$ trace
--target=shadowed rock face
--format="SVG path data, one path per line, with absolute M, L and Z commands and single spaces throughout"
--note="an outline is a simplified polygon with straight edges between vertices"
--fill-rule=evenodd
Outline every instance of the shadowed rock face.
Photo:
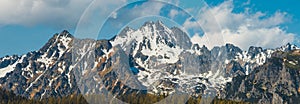
M 54 96 L 65 96 L 74 93 L 78 92 L 73 76 L 70 76 L 70 72 L 71 58 L 70 48 L 71 42 L 73 38 L 67 31 L 63 31 L 63 32 L 59 34 L 55 34 L 40 50 L 36 51 L 30 52 L 24 55 L 18 57 L 16 61 L 14 61 L 15 57 L 5 57 L 12 60 L 10 64 L 1 66 L 10 69 L 14 69 L 10 72 L 8 72 L 5 76 L 0 78 L 0 84 L 2 88 L 6 89 L 13 90 L 16 94 L 24 96 L 28 98 L 34 98 L 38 99 L 43 97 Z
M 25 55 L 19 56 L 7 56 L 0 59 L 0 87 L 10 90 L 19 95 L 29 98 L 40 99 L 52 96 L 59 97 L 69 95 L 74 93 L 91 94 L 110 93 L 116 95 L 139 93 L 170 94 L 177 92 L 182 92 L 187 93 L 193 96 L 216 96 L 228 99 L 264 103 L 279 103 L 283 102 L 294 103 L 298 101 L 300 89 L 299 86 L 299 56 L 300 54 L 295 46 L 288 44 L 277 49 L 265 50 L 259 47 L 251 47 L 246 51 L 241 50 L 240 48 L 230 44 L 214 48 L 210 50 L 205 47 L 191 42 L 189 36 L 179 29 L 175 27 L 171 28 L 166 27 L 162 22 L 147 22 L 139 30 L 134 30 L 130 28 L 125 28 L 120 34 L 109 40 L 76 39 L 66 31 L 54 35 L 40 50 L 31 52 Z
M 300 79 L 300 75 L 299 64 L 293 64 L 300 61 L 299 49 L 294 51 L 284 52 L 280 51 L 273 53 L 272 57 L 268 59 L 266 63 L 263 65 L 254 69 L 248 76 L 239 76 L 234 78 L 232 82 L 227 85 L 226 90 L 225 98 L 235 100 L 241 100 L 251 102 L 268 104 L 271 103 L 281 104 L 284 103 L 295 104 L 299 103 L 299 95 L 300 91 L 299 89 Z

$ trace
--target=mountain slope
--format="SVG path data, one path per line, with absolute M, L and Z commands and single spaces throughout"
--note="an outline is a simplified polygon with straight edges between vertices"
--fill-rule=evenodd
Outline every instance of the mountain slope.
M 262 90 L 260 90 L 252 84 L 247 83 L 257 79 L 263 83 L 273 83 L 265 78 L 272 78 L 281 72 L 290 73 L 291 78 L 285 79 L 284 81 L 292 84 L 283 85 L 290 87 L 287 92 L 291 92 L 296 95 L 299 76 L 298 72 L 290 72 L 290 69 L 297 69 L 299 65 L 297 59 L 286 61 L 272 61 L 273 59 L 284 60 L 283 57 L 294 58 L 298 55 L 279 55 L 276 53 L 291 54 L 300 48 L 290 44 L 276 49 L 264 49 L 252 46 L 245 52 L 238 47 L 230 44 L 214 48 L 210 50 L 204 46 L 200 46 L 191 42 L 189 36 L 179 29 L 175 27 L 171 28 L 166 27 L 161 21 L 156 22 L 147 22 L 140 28 L 136 30 L 126 27 L 120 34 L 113 38 L 108 40 L 76 39 L 71 34 L 66 31 L 54 35 L 40 50 L 31 52 L 25 55 L 19 56 L 7 56 L 0 59 L 0 87 L 7 90 L 12 90 L 15 94 L 34 99 L 43 99 L 49 97 L 61 97 L 73 94 L 95 94 L 112 92 L 112 95 L 146 94 L 149 93 L 157 95 L 166 95 L 180 93 L 187 93 L 193 97 L 204 96 L 214 97 L 253 102 L 274 102 L 271 98 L 280 98 L 285 101 L 288 100 L 293 104 L 298 95 L 293 98 L 287 97 L 283 94 L 277 94 L 276 97 L 271 97 Z M 287 68 L 283 71 L 275 71 L 282 70 L 283 66 Z M 251 93 L 248 94 L 249 89 L 253 89 Z M 273 68 L 277 70 L 270 70 Z
M 8 73 L 0 78 L 0 84 L 2 88 L 7 89 L 13 90 L 16 94 L 28 97 L 29 98 L 40 98 L 52 96 L 65 96 L 71 93 L 77 92 L 79 90 L 73 87 L 77 85 L 75 84 L 75 80 L 72 80 L 69 66 L 71 63 L 71 51 L 70 49 L 73 38 L 67 31 L 63 31 L 63 32 L 59 34 L 55 34 L 48 42 L 44 47 L 37 51 L 30 52 L 25 55 L 20 56 L 17 61 L 13 61 L 13 62 L 7 65 L 3 65 L 4 68 L 8 68 L 13 71 Z M 66 93 L 63 89 L 68 89 Z M 3 63 L 4 61 L 0 62 Z
M 263 65 L 254 69 L 252 73 L 247 76 L 240 76 L 233 79 L 233 82 L 229 83 L 227 87 L 227 91 L 225 96 L 227 99 L 242 100 L 261 103 L 287 103 L 291 104 L 291 103 L 295 104 L 300 102 L 299 98 L 300 90 L 299 84 L 300 78 L 299 73 L 300 75 L 300 68 L 298 63 L 300 58 L 300 50 L 295 50 L 287 52 L 279 51 L 273 53 L 271 58 L 267 59 L 267 62 Z

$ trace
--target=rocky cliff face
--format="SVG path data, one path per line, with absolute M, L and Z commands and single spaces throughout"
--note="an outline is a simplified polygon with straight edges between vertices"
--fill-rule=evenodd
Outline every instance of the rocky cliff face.
M 10 64 L 2 64 L 0 70 L 3 75 L 0 79 L 0 86 L 5 89 L 13 90 L 16 94 L 24 96 L 28 98 L 35 98 L 37 99 L 49 96 L 65 96 L 72 93 L 78 92 L 74 78 L 72 78 L 71 73 L 72 75 L 70 66 L 72 62 L 71 59 L 71 52 L 70 48 L 73 37 L 67 31 L 63 31 L 63 32 L 59 34 L 55 34 L 48 42 L 44 47 L 37 51 L 30 52 L 24 55 L 20 56 L 12 56 L 14 57 L 9 56 L 2 58 L 1 64 L 10 60 Z M 4 70 L 11 70 L 9 71 L 2 71 Z M 16 59 L 16 61 L 13 60 Z
M 267 104 L 272 103 L 278 104 L 287 103 L 292 104 L 290 103 L 296 104 L 300 102 L 299 97 L 300 89 L 299 85 L 299 81 L 300 75 L 299 77 L 300 68 L 298 63 L 300 58 L 300 50 L 295 50 L 293 51 L 284 52 L 282 51 L 277 51 L 273 53 L 271 58 L 268 58 L 265 64 L 254 69 L 249 75 L 245 76 L 239 76 L 234 78 L 232 82 L 228 84 L 226 88 L 227 90 L 224 96 L 226 98 L 236 100 L 240 100 L 252 102 L 265 103 Z
M 229 99 L 263 103 L 273 103 L 282 102 L 295 103 L 299 97 L 299 50 L 295 45 L 288 44 L 277 49 L 264 49 L 252 46 L 246 51 L 241 50 L 239 47 L 229 44 L 209 50 L 204 46 L 200 46 L 191 42 L 189 36 L 178 28 L 169 28 L 159 21 L 157 22 L 147 22 L 139 29 L 135 30 L 128 27 L 123 30 L 119 35 L 109 40 L 76 39 L 71 34 L 66 31 L 56 34 L 39 50 L 20 56 L 7 56 L 0 59 L 0 87 L 13 91 L 17 94 L 28 98 L 41 99 L 51 96 L 58 97 L 64 96 L 75 93 L 92 94 L 106 93 L 110 92 L 114 95 L 137 93 L 170 94 L 177 93 L 187 93 L 193 96 L 209 96 Z

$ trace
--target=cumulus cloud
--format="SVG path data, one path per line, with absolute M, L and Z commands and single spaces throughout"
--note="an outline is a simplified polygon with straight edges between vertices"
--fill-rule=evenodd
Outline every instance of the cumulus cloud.
M 137 6 L 130 11 L 132 11 L 134 12 L 130 15 L 138 17 L 142 16 L 153 15 L 159 15 L 160 12 L 162 8 L 165 4 L 157 2 L 149 1 L 146 2 L 139 6 Z
M 202 8 L 203 12 L 199 16 L 199 21 L 195 22 L 190 18 L 186 20 L 183 26 L 188 29 L 193 29 L 195 33 L 200 33 L 199 24 L 206 34 L 202 37 L 195 35 L 192 38 L 193 42 L 207 45 L 211 47 L 217 44 L 214 43 L 232 43 L 246 50 L 250 45 L 261 46 L 265 48 L 271 48 L 286 44 L 288 42 L 294 42 L 295 34 L 287 32 L 281 25 L 291 20 L 291 19 L 287 13 L 283 12 L 277 12 L 271 15 L 258 11 L 254 13 L 250 13 L 246 10 L 240 13 L 234 13 L 233 10 L 234 6 L 232 1 L 226 1 L 212 8 Z M 64 29 L 74 28 L 85 10 L 93 0 L 0 0 L 0 26 L 11 25 L 33 26 L 42 25 L 58 28 L 66 28 Z M 138 17 L 150 15 L 159 15 L 160 12 L 164 5 L 149 1 L 128 11 L 135 11 L 133 12 L 126 12 L 127 16 L 114 12 L 111 5 L 119 6 L 126 3 L 127 0 L 105 0 L 96 0 L 96 5 L 94 10 L 99 9 L 102 11 L 98 16 L 94 16 L 94 11 L 93 14 L 84 14 L 87 20 L 82 20 L 83 24 L 89 20 L 100 20 L 92 17 L 103 17 L 111 14 L 111 18 L 122 18 L 121 21 L 126 20 L 126 18 Z M 180 14 L 180 12 L 172 9 L 168 15 L 173 18 Z M 86 27 L 95 24 L 95 29 L 98 29 L 98 22 L 93 21 L 87 23 L 81 27 Z M 170 1 L 174 1 L 178 6 L 179 0 L 167 0 Z M 249 4 L 247 1 L 245 5 Z M 213 15 L 207 15 L 211 13 Z
M 174 9 L 172 9 L 169 14 L 170 17 L 173 18 L 180 13 L 176 10 Z
M 116 19 L 118 14 L 116 12 L 112 12 L 111 14 L 111 18 L 112 18 Z
M 67 28 L 67 29 L 75 27 L 77 23 L 84 11 L 93 1 L 94 0 L 0 0 L 0 26 L 11 25 L 34 26 L 40 26 L 38 25 L 48 26 L 52 28 Z M 125 0 L 96 0 L 98 4 L 97 5 L 101 11 L 105 11 L 105 9 L 107 9 L 112 5 L 117 4 L 124 3 L 127 1 Z
M 44 25 L 61 28 L 67 28 L 74 27 L 81 14 L 91 1 L 92 0 L 1 0 L 0 3 L 0 25 L 21 25 L 25 26 Z
M 210 37 L 209 41 L 214 41 L 214 39 L 209 36 L 217 36 L 217 35 L 223 39 L 225 43 L 231 43 L 236 45 L 240 47 L 245 50 L 250 46 L 260 46 L 266 48 L 274 48 L 285 44 L 289 42 L 293 42 L 294 40 L 295 34 L 287 32 L 282 26 L 285 23 L 291 20 L 290 16 L 284 12 L 277 12 L 273 14 L 269 15 L 260 11 L 253 13 L 249 13 L 246 9 L 244 12 L 238 13 L 233 12 L 234 6 L 232 1 L 226 1 L 216 6 L 211 8 L 203 8 L 204 15 L 199 15 L 201 19 L 197 22 L 201 24 L 202 28 L 204 26 L 206 27 L 205 32 L 205 36 L 203 37 L 198 36 L 194 35 L 192 38 L 193 42 L 201 44 L 208 44 L 205 41 L 207 37 Z M 187 20 L 185 24 L 187 26 L 189 25 L 191 29 L 195 24 L 188 20 Z M 211 19 L 211 16 L 207 16 L 208 12 L 212 14 L 215 19 Z M 220 29 L 215 23 L 215 22 L 219 23 Z M 209 46 L 212 47 L 214 46 Z

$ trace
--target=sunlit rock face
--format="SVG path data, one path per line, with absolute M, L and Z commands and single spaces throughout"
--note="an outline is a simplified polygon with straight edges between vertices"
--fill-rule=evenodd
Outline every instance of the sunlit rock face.
M 252 46 L 247 50 L 242 50 L 238 47 L 231 44 L 213 48 L 209 50 L 205 45 L 193 44 L 187 34 L 178 28 L 174 27 L 170 28 L 164 25 L 160 20 L 156 22 L 147 22 L 141 27 L 135 30 L 128 27 L 113 38 L 108 40 L 76 39 L 71 34 L 66 31 L 56 34 L 40 49 L 21 56 L 13 55 L 0 58 L 0 87 L 28 98 L 41 99 L 52 96 L 56 97 L 60 97 L 76 93 L 89 94 L 110 93 L 114 95 L 119 95 L 137 93 L 165 94 L 171 94 L 180 92 L 187 93 L 193 96 L 210 96 L 228 99 L 264 103 L 268 103 L 277 102 L 282 103 L 286 102 L 291 103 L 296 103 L 300 92 L 299 81 L 299 52 L 296 46 L 289 44 L 276 49 L 264 49 Z

